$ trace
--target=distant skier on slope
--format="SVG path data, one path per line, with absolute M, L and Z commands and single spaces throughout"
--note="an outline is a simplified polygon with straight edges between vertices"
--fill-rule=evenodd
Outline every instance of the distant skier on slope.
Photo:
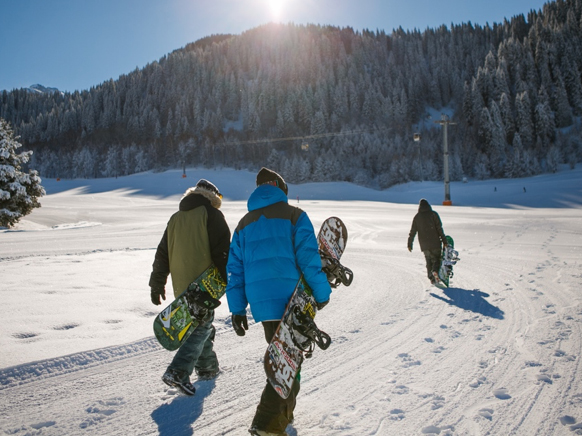
M 441 262 L 442 250 L 442 246 L 446 246 L 447 244 L 440 217 L 437 212 L 433 211 L 430 205 L 426 199 L 421 199 L 419 203 L 418 213 L 414 217 L 408 239 L 408 250 L 412 252 L 414 239 L 417 233 L 420 247 L 425 257 L 427 273 L 429 280 L 434 284 L 437 277 Z

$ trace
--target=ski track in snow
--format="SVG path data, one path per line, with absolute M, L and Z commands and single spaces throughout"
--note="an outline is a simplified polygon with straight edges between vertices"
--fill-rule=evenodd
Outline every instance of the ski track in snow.
M 316 228 L 328 215 L 340 216 L 350 230 L 343 263 L 355 272 L 352 287 L 335 289 L 329 306 L 317 316 L 318 327 L 332 335 L 332 346 L 325 352 L 318 350 L 304 364 L 294 423 L 286 429 L 291 436 L 328 435 L 582 435 L 582 295 L 580 209 L 509 210 L 436 207 L 461 256 L 450 289 L 429 286 L 417 240 L 412 254 L 406 250 L 406 238 L 416 206 L 385 203 L 316 201 L 299 204 L 308 212 Z M 130 295 L 123 299 L 126 311 L 104 314 L 99 329 L 114 345 L 97 347 L 16 364 L 0 369 L 0 435 L 246 435 L 265 382 L 261 360 L 266 346 L 261 327 L 252 323 L 244 339 L 233 334 L 225 299 L 217 312 L 215 346 L 223 372 L 213 381 L 196 382 L 197 395 L 185 398 L 159 380 L 172 355 L 160 347 L 151 334 L 151 322 L 158 309 L 149 304 L 147 280 L 155 246 L 176 203 L 168 200 L 154 218 L 138 223 L 143 211 L 138 207 L 126 239 L 117 242 L 97 243 L 104 227 L 111 226 L 116 235 L 128 230 L 127 224 L 91 226 L 58 230 L 69 239 L 66 246 L 51 247 L 55 231 L 7 232 L 0 236 L 10 244 L 20 244 L 17 255 L 0 247 L 0 264 L 6 274 L 11 308 L 20 300 L 11 295 L 29 283 L 25 271 L 34 271 L 36 283 L 23 301 L 46 297 L 46 282 L 55 280 L 66 301 L 74 297 L 67 289 L 81 277 L 90 278 L 77 292 L 100 292 L 115 301 L 116 285 Z M 45 337 L 56 337 L 55 341 L 84 340 L 76 335 L 91 319 L 76 319 L 64 308 L 71 318 L 54 324 L 48 333 L 40 323 L 2 340 L 4 349 L 12 352 L 42 345 Z M 242 214 L 244 203 L 225 204 L 223 211 L 233 229 Z M 132 271 L 142 268 L 136 284 Z M 88 300 L 98 310 L 99 297 Z M 37 256 L 34 245 L 40 244 L 43 254 Z M 12 314 L 6 313 L 12 323 L 19 321 Z

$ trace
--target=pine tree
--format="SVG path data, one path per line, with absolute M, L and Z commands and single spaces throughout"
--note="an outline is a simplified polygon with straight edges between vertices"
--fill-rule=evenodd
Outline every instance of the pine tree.
M 29 161 L 32 151 L 17 154 L 16 151 L 21 145 L 17 140 L 10 126 L 4 119 L 0 118 L 0 227 L 10 227 L 17 223 L 19 219 L 28 214 L 34 209 L 41 206 L 37 199 L 45 194 L 45 189 L 40 185 L 41 181 L 37 171 L 31 170 L 27 173 L 22 172 L 22 165 Z

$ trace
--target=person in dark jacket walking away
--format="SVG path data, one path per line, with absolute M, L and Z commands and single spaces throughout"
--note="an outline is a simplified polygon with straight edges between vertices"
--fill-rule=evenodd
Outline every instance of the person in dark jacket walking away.
M 240 221 L 233 235 L 228 262 L 228 283 L 226 292 L 229 309 L 232 314 L 232 324 L 237 335 L 244 336 L 248 326 L 246 311 L 249 304 L 254 321 L 262 323 L 265 338 L 268 344 L 274 335 L 289 300 L 302 272 L 312 291 L 320 310 L 330 299 L 331 288 L 323 272 L 313 225 L 305 212 L 297 207 L 288 204 L 288 188 L 283 178 L 277 173 L 263 167 L 256 176 L 257 187 L 248 200 L 248 212 Z M 292 420 L 297 396 L 300 386 L 298 375 L 288 399 L 281 398 L 267 380 L 249 432 L 254 435 L 265 436 L 278 436 L 287 435 L 285 429 Z
M 425 257 L 426 263 L 427 275 L 432 284 L 436 282 L 435 281 L 438 277 L 438 271 L 440 267 L 442 254 L 442 246 L 446 246 L 447 244 L 440 217 L 437 212 L 433 211 L 430 205 L 426 199 L 421 199 L 419 203 L 418 213 L 414 217 L 408 240 L 408 250 L 412 252 L 413 246 L 413 241 L 418 232 L 418 241 L 421 249 Z
M 216 186 L 202 178 L 194 187 L 187 190 L 180 202 L 178 211 L 172 215 L 157 249 L 149 282 L 152 304 L 159 305 L 166 299 L 165 288 L 168 275 L 171 274 L 173 292 L 174 298 L 178 296 L 201 274 L 213 263 L 225 279 L 231 233 L 222 213 L 218 210 L 222 203 L 222 196 Z M 178 388 L 183 394 L 194 395 L 195 389 L 189 378 L 195 369 L 199 379 L 212 379 L 219 373 L 219 364 L 213 348 L 215 329 L 213 325 L 214 311 L 210 311 L 208 315 L 178 350 L 162 378 L 167 385 Z

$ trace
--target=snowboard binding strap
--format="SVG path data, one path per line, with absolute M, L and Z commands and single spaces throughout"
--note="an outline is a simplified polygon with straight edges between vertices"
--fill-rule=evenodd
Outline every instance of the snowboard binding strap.
M 336 259 L 327 255 L 323 255 L 322 257 L 324 260 L 325 265 L 322 269 L 326 274 L 331 287 L 335 288 L 342 284 L 345 286 L 349 286 L 352 282 L 353 278 L 353 272 L 348 268 L 344 266 Z
M 188 303 L 188 308 L 192 317 L 202 322 L 207 318 L 209 313 L 222 304 L 218 299 L 213 298 L 210 294 L 201 290 L 198 284 L 194 283 L 191 283 L 186 294 L 186 299 Z
M 293 325 L 291 331 L 293 341 L 300 350 L 306 353 L 306 358 L 311 358 L 314 349 L 314 345 L 317 345 L 320 349 L 325 350 L 331 345 L 331 337 L 326 333 L 319 329 L 313 320 L 309 315 L 302 312 L 298 305 L 293 308 Z M 297 333 L 307 339 L 303 341 L 299 341 L 295 333 Z

